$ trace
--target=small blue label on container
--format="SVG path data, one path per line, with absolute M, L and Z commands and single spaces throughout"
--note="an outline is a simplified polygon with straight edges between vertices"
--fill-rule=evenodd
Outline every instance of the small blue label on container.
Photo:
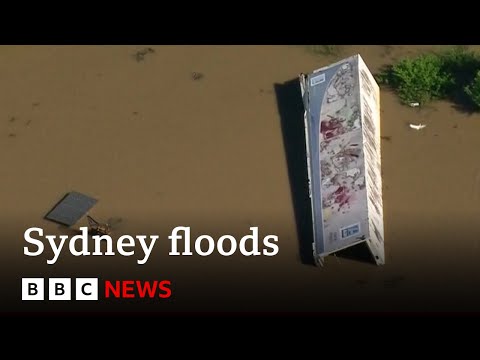
M 321 74 L 311 78 L 310 80 L 310 84 L 312 87 L 324 82 L 325 80 L 325 74 L 323 73 Z
M 343 239 L 351 237 L 360 233 L 360 224 L 358 223 L 340 229 L 341 237 Z

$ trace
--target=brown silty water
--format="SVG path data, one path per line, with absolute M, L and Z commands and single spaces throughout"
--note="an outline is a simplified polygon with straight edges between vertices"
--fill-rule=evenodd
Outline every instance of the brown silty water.
M 295 80 L 300 72 L 307 72 L 359 52 L 372 72 L 395 59 L 441 48 L 437 46 L 342 46 L 338 54 L 315 55 L 303 46 L 3 46 L 0 91 L 0 182 L 2 240 L 0 252 L 4 285 L 10 290 L 3 298 L 2 311 L 44 310 L 211 311 L 371 311 L 478 310 L 480 274 L 480 229 L 475 226 L 480 214 L 480 167 L 476 150 L 480 140 L 480 115 L 465 114 L 445 101 L 414 109 L 401 105 L 395 95 L 383 88 L 381 95 L 382 117 L 382 152 L 386 265 L 381 267 L 346 257 L 327 257 L 324 269 L 302 264 L 299 253 L 299 236 L 296 215 L 284 140 L 289 134 L 284 134 L 275 85 Z M 23 233 L 28 227 L 41 226 L 47 235 L 69 232 L 42 218 L 63 194 L 74 189 L 100 199 L 90 213 L 99 220 L 116 219 L 115 234 L 159 234 L 159 239 L 146 265 L 137 265 L 140 249 L 135 256 L 72 257 L 65 248 L 55 266 L 45 264 L 50 252 L 36 258 L 23 255 Z M 125 301 L 73 302 L 59 305 L 46 302 L 21 302 L 20 279 L 24 277 L 79 277 L 86 276 L 104 279 L 171 279 L 174 291 L 170 300 L 143 300 L 138 308 Z M 239 239 L 250 232 L 249 226 L 259 226 L 260 240 L 266 235 L 278 234 L 280 252 L 274 257 L 168 256 L 169 244 L 167 237 L 175 226 L 191 226 L 192 239 L 205 233 L 217 238 L 228 233 Z M 407 123 L 423 123 L 428 126 L 420 132 L 410 129 Z M 298 106 L 299 99 L 292 95 L 291 103 L 281 104 L 285 108 Z M 300 117 L 285 121 L 304 121 Z

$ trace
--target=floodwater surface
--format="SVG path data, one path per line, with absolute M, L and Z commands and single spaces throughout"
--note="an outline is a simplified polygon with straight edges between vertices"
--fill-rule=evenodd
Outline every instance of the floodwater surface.
M 295 210 L 295 192 L 290 185 L 294 181 L 284 145 L 289 138 L 284 122 L 303 122 L 303 117 L 282 118 L 279 109 L 297 108 L 301 94 L 284 97 L 279 105 L 275 86 L 297 79 L 299 72 L 308 72 L 354 54 L 360 54 L 373 73 L 399 58 L 442 48 L 437 46 L 342 46 L 339 53 L 319 55 L 302 46 L 6 46 L 0 47 L 0 137 L 1 261 L 3 281 L 13 289 L 2 297 L 1 311 L 24 311 L 27 307 L 21 300 L 21 277 L 97 277 L 103 280 L 143 279 L 172 281 L 171 299 L 135 300 L 143 306 L 133 307 L 128 301 L 70 302 L 65 303 L 29 302 L 28 310 L 201 311 L 400 311 L 480 310 L 480 227 L 476 227 L 480 214 L 480 164 L 477 157 L 480 140 L 480 116 L 465 113 L 442 101 L 421 109 L 402 106 L 392 92 L 382 88 L 382 159 L 386 265 L 378 267 L 368 262 L 330 255 L 322 269 L 303 263 L 300 255 L 299 226 L 302 222 Z M 100 221 L 114 220 L 114 234 L 156 234 L 160 236 L 146 265 L 137 265 L 142 250 L 137 247 L 134 255 L 72 257 L 66 246 L 55 265 L 47 265 L 51 250 L 36 258 L 23 255 L 23 231 L 34 226 L 43 228 L 46 234 L 72 234 L 71 229 L 65 229 L 42 218 L 65 193 L 74 190 L 99 199 L 89 214 Z M 169 235 L 175 226 L 190 226 L 192 240 L 205 233 L 216 239 L 227 233 L 238 239 L 251 233 L 249 227 L 259 227 L 260 248 L 265 235 L 278 235 L 279 254 L 272 256 L 245 257 L 238 253 L 232 256 L 169 256 Z M 419 132 L 408 127 L 408 123 L 422 123 L 428 126 Z

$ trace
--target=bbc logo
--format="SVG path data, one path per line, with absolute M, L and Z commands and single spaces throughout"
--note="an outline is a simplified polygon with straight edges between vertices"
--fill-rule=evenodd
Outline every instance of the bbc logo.
M 48 278 L 48 300 L 72 300 L 72 278 Z M 45 278 L 22 278 L 22 300 L 45 300 Z M 75 278 L 75 300 L 98 300 L 98 278 Z

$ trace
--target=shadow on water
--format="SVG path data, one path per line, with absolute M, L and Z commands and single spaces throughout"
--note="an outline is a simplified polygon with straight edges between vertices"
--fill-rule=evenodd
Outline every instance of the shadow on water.
M 459 112 L 470 116 L 472 115 L 476 115 L 478 112 L 478 108 L 473 104 L 471 100 L 465 98 L 465 96 L 459 96 L 450 101 L 452 103 L 451 107 L 455 110 Z
M 376 265 L 375 261 L 366 243 L 362 241 L 362 243 L 352 246 L 336 252 L 335 255 L 340 258 L 356 261 L 373 265 L 377 266 Z
M 304 110 L 302 100 L 299 80 L 295 79 L 281 84 L 275 84 L 274 86 L 278 109 L 280 117 L 284 147 L 286 155 L 289 177 L 290 187 L 294 210 L 299 244 L 299 254 L 301 262 L 306 265 L 314 265 L 313 252 L 312 253 L 313 231 L 311 210 L 308 185 L 308 176 L 304 121 Z

